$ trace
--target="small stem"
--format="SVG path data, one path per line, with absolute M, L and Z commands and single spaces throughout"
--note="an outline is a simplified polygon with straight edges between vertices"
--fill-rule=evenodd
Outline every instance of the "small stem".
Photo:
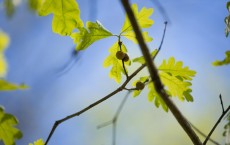
M 225 109 L 224 108 L 224 107 L 221 94 L 219 96 L 221 104 L 222 109 L 222 113 L 223 113 Z
M 230 109 L 230 106 L 225 110 L 224 111 L 215 124 L 211 130 L 207 137 L 203 143 L 203 145 L 206 145 L 207 142 L 216 128 L 221 121 L 222 119 L 225 115 Z

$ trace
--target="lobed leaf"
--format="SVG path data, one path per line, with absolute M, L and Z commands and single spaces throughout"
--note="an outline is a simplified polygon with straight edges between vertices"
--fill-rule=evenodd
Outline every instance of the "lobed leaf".
M 89 21 L 86 24 L 86 28 L 82 27 L 83 28 L 79 28 L 79 32 L 76 32 L 71 35 L 71 37 L 77 45 L 77 50 L 83 50 L 90 46 L 93 43 L 101 39 L 106 38 L 112 36 L 113 36 L 113 34 L 103 27 L 103 25 L 98 21 L 94 23 Z
M 188 90 L 192 90 L 189 88 L 191 85 L 191 83 L 186 81 L 181 80 L 174 76 L 168 74 L 164 72 L 160 72 L 159 74 L 162 81 L 164 85 L 165 85 L 172 96 L 177 96 L 182 102 L 185 99 L 184 92 L 190 93 L 186 91 Z
M 52 13 L 54 15 L 53 17 L 52 26 L 53 32 L 57 33 L 61 35 L 70 35 L 75 28 L 83 27 L 84 25 L 80 17 L 80 10 L 76 1 L 77 0 L 44 0 L 44 1 L 40 9 L 39 10 L 39 15 L 42 16 L 46 16 Z
M 42 139 L 40 139 L 38 140 L 33 143 L 29 143 L 29 145 L 44 145 L 45 144 Z
M 29 87 L 24 84 L 18 85 L 5 81 L 7 80 L 0 79 L 0 91 L 11 91 L 20 89 L 23 90 L 28 88 Z
M 4 50 L 8 47 L 10 39 L 9 39 L 8 35 L 3 32 L 0 30 L 0 78 L 2 78 L 6 75 L 7 69 L 7 64 L 5 60 L 4 54 Z
M 0 105 L 0 140 L 2 140 L 3 141 L 5 145 L 15 145 L 15 141 L 16 139 L 20 139 L 22 136 L 22 132 L 18 129 L 14 127 L 18 124 L 18 123 L 17 119 L 13 115 L 5 113 L 3 108 Z
M 183 63 L 182 61 L 178 61 L 176 62 L 174 57 L 170 57 L 167 63 L 166 59 L 165 61 L 164 59 L 163 62 L 159 67 L 158 70 L 162 71 L 171 75 L 179 77 L 186 80 L 192 80 L 192 77 L 194 77 L 196 73 L 195 71 L 189 69 L 189 67 L 183 67 Z
M 146 9 L 148 8 L 144 7 L 138 13 L 138 8 L 137 4 L 133 4 L 132 7 L 132 9 L 134 13 L 136 19 L 138 23 L 141 28 L 147 28 L 151 27 L 153 23 L 154 23 L 152 19 L 148 18 L 152 15 L 153 11 L 153 9 L 152 8 Z M 120 35 L 126 37 L 128 39 L 129 39 L 135 43 L 137 43 L 136 37 L 134 31 L 133 33 L 133 28 L 131 24 L 127 15 L 126 16 L 125 21 L 122 28 Z M 145 41 L 148 42 L 152 41 L 152 39 L 149 35 L 148 37 L 148 32 L 142 32 Z
M 225 54 L 226 56 L 224 60 L 220 61 L 221 60 L 217 60 L 211 64 L 215 65 L 213 66 L 220 66 L 230 64 L 230 50 L 228 51 L 226 51 Z
M 139 57 L 135 58 L 134 57 L 133 62 L 137 62 L 141 64 L 145 64 L 145 60 L 143 56 Z M 152 58 L 154 58 L 157 53 L 158 50 L 156 49 L 152 51 L 151 54 Z
M 157 93 L 153 84 L 153 82 L 150 82 L 148 85 L 149 92 L 148 95 L 148 99 L 151 103 L 153 100 L 155 105 L 158 109 L 161 105 L 163 109 L 163 110 L 167 112 L 168 112 L 168 107 L 165 103 L 161 98 L 161 95 L 160 97 L 158 93 Z
M 114 43 L 112 47 L 109 49 L 110 55 L 104 60 L 103 67 L 107 67 L 112 66 L 111 71 L 110 69 L 109 77 L 113 79 L 118 83 L 120 83 L 122 78 L 122 74 L 124 74 L 124 68 L 123 70 L 122 60 L 117 59 L 116 56 L 116 52 L 121 50 L 121 51 L 126 53 L 127 51 L 127 50 L 124 44 L 121 45 L 121 49 L 118 43 L 117 41 L 116 43 Z M 128 66 L 132 63 L 131 62 L 130 60 L 124 63 L 126 64 L 124 65 Z

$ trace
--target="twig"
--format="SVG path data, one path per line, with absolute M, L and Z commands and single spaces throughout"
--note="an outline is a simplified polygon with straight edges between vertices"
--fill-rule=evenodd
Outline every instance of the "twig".
M 227 106 L 229 107 L 225 110 L 224 110 L 222 114 L 217 121 L 211 130 L 203 143 L 203 145 L 206 145 L 207 142 L 216 128 L 221 121 L 222 119 L 230 109 L 230 106 Z
M 199 134 L 205 138 L 207 137 L 207 135 L 203 133 L 203 132 L 190 122 L 189 122 L 193 129 L 199 133 Z M 216 145 L 220 145 L 221 144 L 211 138 L 209 138 L 209 141 Z
M 151 78 L 154 83 L 155 88 L 157 92 L 161 97 L 167 105 L 179 123 L 195 145 L 202 145 L 201 141 L 200 140 L 196 134 L 192 129 L 189 123 L 188 122 L 179 110 L 170 99 L 168 95 L 164 89 L 164 87 L 162 83 L 158 74 L 158 72 L 153 62 L 150 54 L 146 44 L 145 43 L 142 34 L 138 25 L 135 17 L 133 12 L 131 8 L 128 0 L 121 0 L 121 1 L 126 12 L 134 30 L 137 39 L 146 62 Z
M 222 98 L 221 93 L 219 96 L 221 104 L 222 109 L 222 113 L 223 113 L 225 109 L 224 108 Z
M 132 91 L 128 91 L 121 103 L 118 108 L 118 109 L 115 114 L 112 120 L 104 123 L 100 125 L 99 124 L 97 128 L 99 129 L 103 127 L 105 127 L 111 124 L 112 124 L 113 128 L 112 129 L 112 134 L 113 138 L 112 143 L 114 145 L 116 145 L 116 137 L 117 121 L 119 116 L 127 100 L 129 95 Z

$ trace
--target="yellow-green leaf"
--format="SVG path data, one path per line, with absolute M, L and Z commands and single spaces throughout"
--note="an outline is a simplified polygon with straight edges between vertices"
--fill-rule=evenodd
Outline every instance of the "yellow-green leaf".
M 39 139 L 33 143 L 29 143 L 29 145 L 44 145 L 45 144 L 42 139 Z
M 0 79 L 0 91 L 8 91 L 19 90 L 17 89 L 23 90 L 28 88 L 29 87 L 24 84 L 21 84 L 19 85 L 8 82 L 6 80 Z
M 71 37 L 77 45 L 77 50 L 83 50 L 90 46 L 90 45 L 96 41 L 100 40 L 101 39 L 106 38 L 110 36 L 113 36 L 113 34 L 103 27 L 103 25 L 98 21 L 94 23 L 95 22 L 90 22 L 89 20 L 86 24 L 86 28 L 82 27 L 83 28 L 79 28 L 79 32 L 76 32 L 71 35 Z
M 141 12 L 138 12 L 138 8 L 137 4 L 133 4 L 132 7 L 132 9 L 134 13 L 136 19 L 138 23 L 141 28 L 147 28 L 151 27 L 153 23 L 154 23 L 152 19 L 148 18 L 152 15 L 153 12 L 153 9 L 152 8 L 146 9 L 148 8 L 144 7 L 139 11 Z M 129 31 L 133 31 L 132 25 L 131 24 L 127 15 L 126 16 L 125 21 L 121 31 L 121 34 L 123 34 Z
M 167 112 L 168 112 L 168 108 L 167 106 L 156 91 L 154 86 L 153 83 L 154 82 L 150 82 L 148 85 L 149 92 L 148 95 L 148 99 L 151 103 L 153 100 L 155 105 L 158 109 L 161 105 L 163 109 L 163 110 Z
M 14 14 L 15 10 L 15 6 L 14 5 L 13 0 L 4 0 L 4 6 L 6 11 L 6 15 L 9 17 L 10 17 Z
M 185 99 L 184 92 L 187 92 L 188 94 L 187 90 L 192 90 L 189 88 L 191 85 L 191 83 L 177 78 L 177 77 L 171 75 L 164 72 L 160 72 L 159 74 L 161 79 L 163 83 L 167 88 L 170 93 L 170 95 L 175 96 L 177 96 L 182 102 Z
M 42 3 L 43 0 L 28 0 L 28 5 L 31 10 L 35 11 L 39 11 L 40 7 L 41 7 Z
M 146 83 L 146 81 L 147 81 L 149 77 L 147 76 L 143 76 L 145 77 L 140 77 L 139 80 L 134 81 L 132 84 L 133 87 L 136 87 L 136 83 L 139 82 Z M 143 90 L 134 90 L 133 93 L 133 97 L 135 97 L 139 96 L 142 91 Z
M 2 78 L 6 75 L 7 69 L 7 64 L 4 57 L 4 50 L 8 47 L 10 39 L 9 38 L 7 35 L 8 34 L 6 34 L 0 30 L 0 78 Z
M 226 55 L 225 59 L 221 61 L 219 60 L 217 60 L 214 62 L 213 63 L 214 66 L 220 66 L 230 64 L 230 51 L 226 51 L 225 54 Z
M 15 116 L 14 116 L 10 114 L 5 113 L 3 108 L 0 105 L 0 141 L 3 141 L 5 145 L 15 145 L 15 141 L 16 139 L 20 139 L 22 136 L 22 132 L 18 129 L 14 127 L 18 124 L 18 122 Z
M 123 36 L 137 44 L 138 42 L 136 38 L 136 36 L 134 32 L 132 31 L 127 31 L 127 32 L 121 35 L 122 36 Z M 148 35 L 148 32 L 144 31 L 146 32 L 142 32 L 143 37 L 145 41 L 146 42 L 150 42 L 154 39 Z
M 121 50 L 123 52 L 127 52 L 127 50 L 124 44 L 121 45 L 121 49 L 118 43 L 117 41 L 109 50 L 110 54 L 104 61 L 103 66 L 106 67 L 112 66 L 111 71 L 110 69 L 109 77 L 113 79 L 118 83 L 120 83 L 122 78 L 122 72 L 124 75 L 123 63 L 122 65 L 122 60 L 117 59 L 116 56 L 116 52 Z M 131 63 L 130 59 L 129 61 L 125 62 L 125 64 L 126 66 L 131 64 Z
M 138 8 L 137 4 L 133 4 L 132 7 L 132 9 L 134 13 L 136 19 L 138 23 L 141 28 L 147 28 L 151 27 L 153 23 L 154 23 L 152 19 L 148 18 L 152 15 L 153 11 L 153 9 L 152 8 L 146 9 L 148 8 L 144 7 L 138 13 Z M 133 28 L 131 24 L 127 15 L 126 16 L 125 21 L 120 34 L 128 39 L 129 39 L 135 43 L 137 43 L 136 37 L 134 31 L 133 33 Z M 146 42 L 149 42 L 153 40 L 148 34 L 148 32 L 142 32 L 143 37 Z
M 57 33 L 61 35 L 70 35 L 75 28 L 83 27 L 84 25 L 80 17 L 80 10 L 76 1 L 77 0 L 45 0 L 39 10 L 39 14 L 40 16 L 44 16 L 48 15 L 52 13 L 54 15 L 52 23 L 52 26 L 53 32 Z
M 145 64 L 145 60 L 143 56 L 139 57 L 135 58 L 134 57 L 133 62 L 137 62 L 143 64 Z M 151 55 L 153 59 L 157 53 L 158 50 L 156 48 L 155 50 L 151 52 Z
M 167 63 L 166 59 L 165 61 L 164 59 L 163 62 L 159 67 L 158 70 L 162 71 L 166 73 L 169 73 L 170 75 L 177 76 L 183 79 L 188 80 L 192 80 L 192 77 L 194 77 L 196 73 L 195 71 L 189 69 L 189 67 L 183 67 L 183 63 L 182 61 L 178 61 L 176 62 L 174 57 L 170 57 Z

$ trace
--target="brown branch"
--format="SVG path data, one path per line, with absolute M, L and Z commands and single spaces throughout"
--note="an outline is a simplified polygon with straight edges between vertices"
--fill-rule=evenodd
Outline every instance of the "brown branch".
M 220 97 L 219 95 L 221 104 L 223 110 L 221 111 L 223 111 L 221 115 L 211 130 L 203 143 L 203 145 L 206 145 L 207 142 L 216 128 L 218 126 L 222 119 L 227 113 L 230 109 L 230 106 L 227 106 L 229 107 L 225 110 L 224 110 L 222 98 L 220 93 Z
M 121 0 L 121 1 L 126 12 L 134 30 L 137 39 L 144 57 L 146 61 L 147 65 L 151 78 L 154 83 L 155 88 L 157 92 L 162 98 L 167 105 L 178 122 L 190 138 L 194 145 L 202 145 L 201 141 L 200 140 L 196 134 L 192 129 L 189 123 L 188 122 L 179 110 L 170 99 L 168 95 L 164 89 L 164 87 L 162 83 L 158 74 L 158 72 L 153 62 L 150 54 L 146 44 L 145 43 L 142 34 L 138 25 L 135 17 L 133 12 L 131 8 L 128 0 Z

